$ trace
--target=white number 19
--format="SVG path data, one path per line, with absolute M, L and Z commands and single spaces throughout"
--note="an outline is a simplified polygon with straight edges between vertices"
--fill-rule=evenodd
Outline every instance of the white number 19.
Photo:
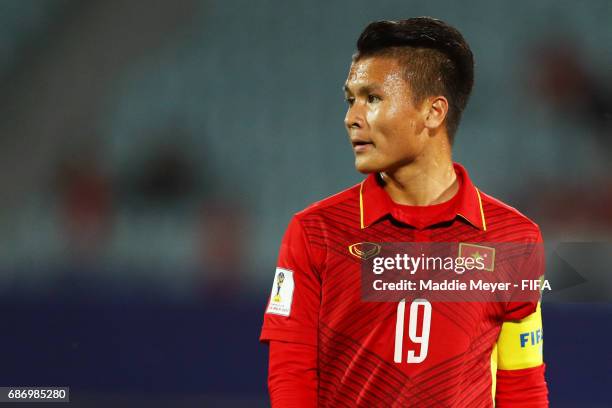
M 431 321 L 431 304 L 425 299 L 415 299 L 410 305 L 409 328 L 409 337 L 412 342 L 420 345 L 420 355 L 415 355 L 415 350 L 408 350 L 407 363 L 420 363 L 424 361 L 427 356 Z M 405 298 L 398 303 L 395 339 L 395 344 L 394 363 L 402 363 L 402 351 L 404 328 L 405 304 Z M 424 308 L 423 322 L 421 336 L 417 335 L 417 327 L 418 315 L 420 307 Z

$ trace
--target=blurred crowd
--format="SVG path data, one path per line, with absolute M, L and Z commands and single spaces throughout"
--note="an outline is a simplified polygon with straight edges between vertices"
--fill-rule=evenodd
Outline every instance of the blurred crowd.
M 0 100 L 0 127 L 4 144 L 0 183 L 3 196 L 2 213 L 7 227 L 0 237 L 5 244 L 0 253 L 0 288 L 36 291 L 109 287 L 109 293 L 140 289 L 181 300 L 261 292 L 268 286 L 279 243 L 290 216 L 311 203 L 359 181 L 342 127 L 343 105 L 340 89 L 354 45 L 354 36 L 376 13 L 364 18 L 354 14 L 351 30 L 339 30 L 333 17 L 345 12 L 338 4 L 327 8 L 301 2 L 290 9 L 269 4 L 256 8 L 244 1 L 236 8 L 188 0 L 175 7 L 170 2 L 154 1 L 145 9 L 132 2 L 78 2 L 49 0 L 41 2 L 10 2 L 4 5 L 4 61 L 0 68 L 0 80 L 6 87 L 5 100 Z M 612 56 L 599 52 L 610 30 L 588 22 L 601 17 L 595 7 L 571 21 L 571 7 L 549 5 L 574 24 L 562 32 L 557 24 L 537 25 L 538 13 L 530 13 L 524 27 L 496 24 L 496 18 L 523 18 L 521 6 L 490 10 L 487 23 L 454 18 L 461 10 L 449 5 L 439 8 L 440 17 L 458 25 L 473 46 L 477 62 L 476 87 L 458 135 L 455 156 L 483 189 L 520 209 L 540 224 L 548 241 L 608 239 L 612 233 L 612 80 Z M 410 14 L 431 14 L 434 10 L 414 8 Z M 394 15 L 409 12 L 398 2 Z M 494 41 L 486 32 L 499 32 Z M 289 33 L 310 32 L 309 37 Z

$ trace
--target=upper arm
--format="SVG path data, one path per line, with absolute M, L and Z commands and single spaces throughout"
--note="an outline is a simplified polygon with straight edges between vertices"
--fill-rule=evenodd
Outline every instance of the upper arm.
M 311 248 L 305 231 L 297 215 L 291 221 L 284 236 L 280 249 L 276 270 L 266 311 L 260 341 L 276 340 L 313 345 L 317 344 L 318 319 L 321 293 L 320 277 L 317 270 L 315 256 Z
M 512 370 L 528 368 L 537 366 L 543 364 L 543 336 L 541 310 L 540 302 L 538 303 L 535 312 L 520 320 L 516 321 L 508 321 L 503 323 L 497 343 L 497 368 L 503 370 Z

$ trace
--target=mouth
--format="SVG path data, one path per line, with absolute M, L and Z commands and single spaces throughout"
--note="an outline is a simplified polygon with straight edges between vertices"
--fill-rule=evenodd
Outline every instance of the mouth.
M 375 145 L 371 142 L 363 140 L 352 140 L 351 142 L 355 153 L 358 153 L 366 151 L 374 146 Z

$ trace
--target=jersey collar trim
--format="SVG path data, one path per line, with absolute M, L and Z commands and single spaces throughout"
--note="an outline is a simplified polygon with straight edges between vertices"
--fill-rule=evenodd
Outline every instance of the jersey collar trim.
M 390 215 L 399 221 L 422 229 L 435 224 L 460 217 L 476 228 L 486 231 L 486 221 L 480 191 L 473 185 L 465 168 L 457 163 L 453 163 L 460 185 L 459 190 L 450 202 L 440 204 L 442 210 L 428 224 L 420 224 L 420 217 L 416 214 L 418 207 L 405 206 L 394 203 L 384 189 L 376 173 L 370 174 L 360 185 L 359 191 L 360 225 L 361 229 L 367 228 L 385 216 Z

